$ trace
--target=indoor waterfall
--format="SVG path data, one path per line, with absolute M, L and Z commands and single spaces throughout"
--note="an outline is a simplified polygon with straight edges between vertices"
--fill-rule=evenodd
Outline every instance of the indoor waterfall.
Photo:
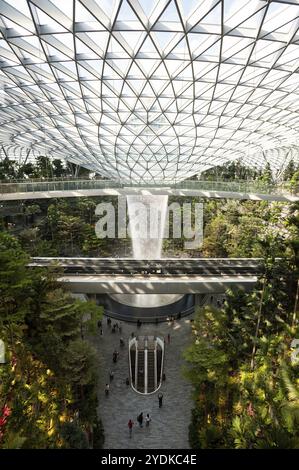
M 135 259 L 159 259 L 162 257 L 163 239 L 168 206 L 168 195 L 127 195 L 127 201 L 129 220 L 129 226 L 132 243 L 133 254 Z M 182 295 L 174 294 L 116 294 L 111 296 L 116 300 L 127 305 L 146 308 L 152 307 L 156 307 L 172 303 L 182 297 Z

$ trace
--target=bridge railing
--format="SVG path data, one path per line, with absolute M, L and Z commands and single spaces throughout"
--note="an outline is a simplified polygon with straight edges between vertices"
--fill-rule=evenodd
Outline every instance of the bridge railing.
M 108 180 L 90 179 L 86 180 L 76 179 L 54 179 L 56 180 L 43 181 L 29 180 L 31 181 L 0 182 L 0 194 L 15 193 L 40 192 L 65 191 L 114 189 L 141 187 L 148 187 L 157 189 L 168 187 L 172 189 L 183 190 L 191 190 L 223 192 L 250 193 L 275 195 L 288 194 L 298 195 L 298 188 L 293 188 L 288 184 L 269 185 L 261 181 L 207 181 L 203 180 L 167 181 L 155 182 L 147 181 L 136 182 L 132 181 Z
M 54 180 L 52 181 L 42 181 L 22 182 L 4 183 L 0 183 L 0 193 L 4 194 L 7 193 L 16 193 L 39 192 L 62 191 L 67 191 L 86 190 L 95 189 L 118 188 L 122 187 L 118 181 L 98 180 Z

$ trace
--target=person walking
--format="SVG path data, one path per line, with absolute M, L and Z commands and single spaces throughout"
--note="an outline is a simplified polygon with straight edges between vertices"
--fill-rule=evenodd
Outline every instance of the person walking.
M 143 412 L 141 412 L 137 417 L 137 422 L 139 423 L 139 427 L 142 428 L 143 426 Z
M 108 383 L 107 383 L 105 387 L 105 395 L 108 396 L 109 394 L 110 387 Z
M 114 377 L 114 373 L 111 369 L 109 373 L 110 382 L 112 382 L 112 381 Z
M 146 423 L 146 427 L 150 427 L 149 426 L 151 419 L 149 413 L 146 415 L 145 421 Z
M 163 407 L 162 406 L 163 400 L 163 394 L 160 392 L 158 395 L 159 408 Z
M 167 336 L 168 344 L 170 344 L 171 338 L 169 332 Z
M 132 431 L 134 423 L 131 419 L 130 419 L 128 423 L 129 435 L 130 439 L 132 436 Z
M 120 341 L 120 347 L 123 347 L 125 345 L 124 340 L 121 336 Z
M 118 358 L 118 354 L 117 350 L 114 350 L 113 355 L 113 363 L 116 363 Z

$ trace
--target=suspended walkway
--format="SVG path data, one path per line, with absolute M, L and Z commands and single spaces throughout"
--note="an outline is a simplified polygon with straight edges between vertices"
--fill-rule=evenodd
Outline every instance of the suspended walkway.
M 164 342 L 161 338 L 152 336 L 139 336 L 132 338 L 129 342 L 129 360 L 131 384 L 132 388 L 137 392 L 141 394 L 150 394 L 156 392 L 160 387 L 162 382 L 164 353 Z
M 5 182 L 0 183 L 0 200 L 3 201 L 32 199 L 55 198 L 81 197 L 104 196 L 118 196 L 132 194 L 146 194 L 182 196 L 190 196 L 206 198 L 244 199 L 290 202 L 294 202 L 299 200 L 298 190 L 290 188 L 287 184 L 283 185 L 268 185 L 259 181 L 234 181 L 230 182 L 220 181 L 180 181 L 142 182 L 136 183 L 132 181 L 100 180 L 95 179 L 89 180 L 82 180 L 78 179 L 68 180 L 58 180 L 39 181 L 32 180 Z

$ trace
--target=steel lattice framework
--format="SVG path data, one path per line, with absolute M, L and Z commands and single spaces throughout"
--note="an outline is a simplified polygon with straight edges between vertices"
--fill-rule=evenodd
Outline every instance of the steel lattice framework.
M 1 82 L 0 143 L 5 154 L 45 154 L 65 159 L 89 168 L 106 177 L 149 181 L 183 179 L 225 162 L 241 158 L 247 165 L 262 166 L 268 161 L 274 170 L 282 169 L 291 158 L 298 161 L 299 88 L 299 9 L 298 0 L 265 1 L 261 0 L 100 0 L 0 0 L 0 78 Z

